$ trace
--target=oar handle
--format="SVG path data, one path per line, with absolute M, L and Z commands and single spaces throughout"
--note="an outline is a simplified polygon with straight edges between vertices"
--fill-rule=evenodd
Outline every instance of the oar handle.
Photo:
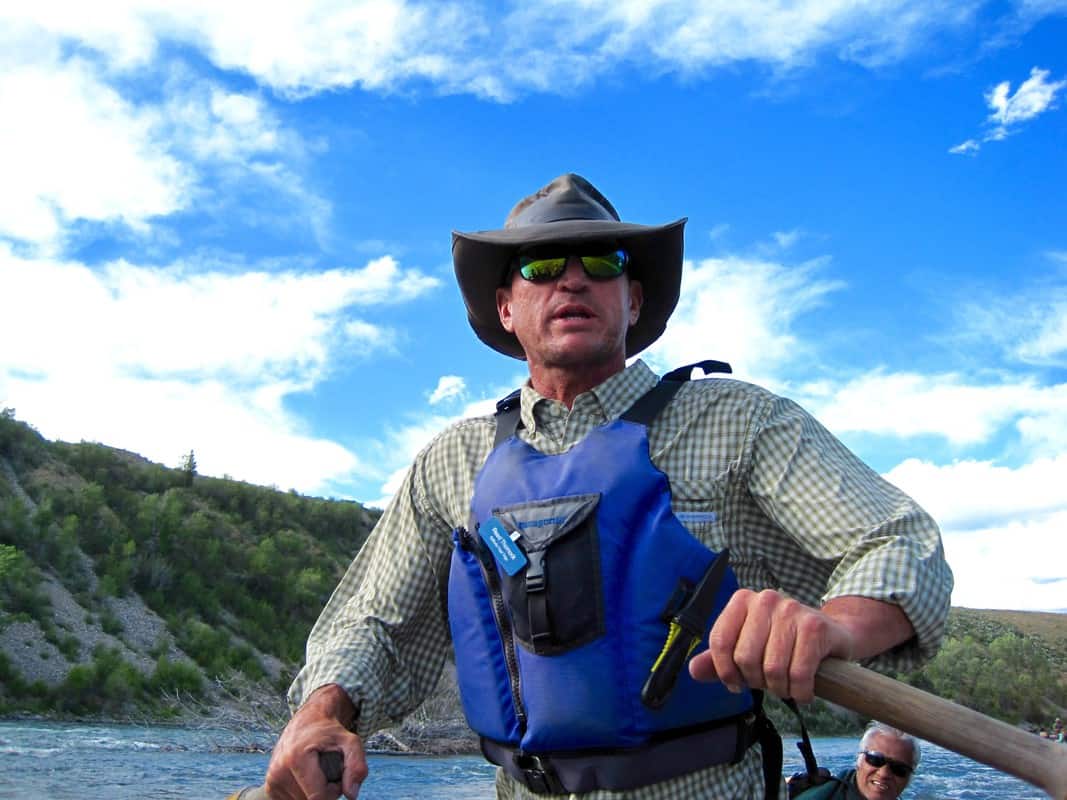
M 815 692 L 819 697 L 882 722 L 1007 773 L 1042 789 L 1056 800 L 1067 800 L 1067 748 L 962 706 L 855 664 L 838 659 L 826 659 L 816 673 Z

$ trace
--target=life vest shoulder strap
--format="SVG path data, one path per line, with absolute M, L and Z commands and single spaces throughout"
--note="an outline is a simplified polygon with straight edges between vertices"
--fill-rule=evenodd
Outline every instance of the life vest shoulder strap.
M 664 375 L 657 385 L 643 395 L 622 415 L 622 419 L 647 426 L 651 423 L 669 402 L 684 382 L 690 380 L 693 369 L 700 368 L 705 376 L 714 373 L 732 373 L 732 368 L 727 362 L 707 359 L 683 366 L 673 370 Z M 516 389 L 496 403 L 496 428 L 493 447 L 494 449 L 516 432 L 520 419 L 520 401 L 521 389 Z

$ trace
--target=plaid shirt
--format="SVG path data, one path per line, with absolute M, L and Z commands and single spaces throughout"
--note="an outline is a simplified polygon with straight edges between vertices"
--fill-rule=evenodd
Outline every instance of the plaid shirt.
M 937 650 L 944 628 L 953 583 L 936 524 L 917 504 L 870 469 L 799 406 L 753 385 L 722 378 L 686 382 L 648 431 L 652 460 L 670 479 L 673 509 L 693 534 L 716 551 L 728 545 L 740 585 L 755 590 L 774 588 L 816 608 L 836 596 L 859 595 L 900 605 L 915 628 L 916 638 L 874 660 L 879 667 L 908 668 Z M 307 662 L 290 689 L 289 701 L 295 709 L 317 687 L 334 682 L 344 687 L 360 708 L 358 731 L 362 736 L 401 720 L 431 692 L 450 651 L 446 595 L 454 528 L 468 523 L 474 478 L 492 447 L 496 421 L 487 416 L 460 421 L 436 437 L 416 458 L 401 487 L 332 596 L 308 638 Z M 658 379 L 640 360 L 575 399 L 572 410 L 524 385 L 521 394 L 521 436 L 542 453 L 565 452 L 594 428 L 618 417 Z M 762 798 L 763 788 L 758 745 L 739 764 L 714 767 L 629 792 L 598 791 L 582 797 L 595 799 L 676 800 L 695 797 Z M 511 800 L 543 800 L 498 771 L 497 796 Z

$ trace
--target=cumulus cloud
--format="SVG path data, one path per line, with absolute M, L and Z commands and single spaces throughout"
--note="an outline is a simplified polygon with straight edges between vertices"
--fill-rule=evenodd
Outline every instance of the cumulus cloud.
M 332 481 L 363 467 L 354 455 L 341 446 L 311 435 L 284 404 L 289 395 L 310 390 L 329 373 L 341 355 L 388 345 L 394 334 L 354 315 L 357 310 L 388 303 L 405 303 L 435 288 L 439 281 L 384 257 L 357 269 L 333 269 L 317 273 L 195 272 L 177 264 L 168 268 L 139 266 L 120 261 L 96 270 L 72 262 L 24 259 L 0 247 L 0 340 L 21 344 L 4 350 L 0 366 L 0 405 L 14 407 L 50 438 L 88 438 L 130 448 L 162 463 L 173 463 L 179 454 L 196 448 L 202 471 L 266 483 L 286 482 L 303 491 L 324 491 Z
M 140 266 L 118 261 L 98 270 L 67 262 L 23 259 L 0 250 L 0 282 L 6 287 L 0 305 L 0 337 L 25 344 L 4 354 L 4 367 L 45 372 L 72 368 L 158 375 L 230 375 L 249 379 L 266 374 L 314 379 L 328 363 L 332 348 L 343 342 L 340 335 L 374 334 L 367 322 L 355 326 L 345 315 L 353 308 L 409 301 L 439 285 L 439 280 L 414 270 L 404 270 L 390 257 L 379 258 L 359 269 L 332 269 L 315 273 L 195 272 L 178 265 L 165 268 Z
M 0 132 L 0 235 L 46 247 L 56 242 L 66 225 L 82 220 L 104 223 L 117 221 L 134 229 L 143 229 L 151 218 L 176 212 L 186 205 L 192 176 L 188 168 L 159 145 L 162 119 L 158 109 L 134 105 L 100 79 L 89 63 L 76 59 L 61 63 L 36 63 L 0 70 L 0 107 L 5 110 Z
M 1004 608 L 1024 610 L 1064 610 L 1067 605 L 1067 546 L 1063 534 L 1067 521 L 1067 513 L 1054 513 L 1043 518 L 1009 522 L 998 526 L 977 528 L 963 532 L 948 532 L 943 537 L 946 557 L 954 572 L 955 584 L 952 596 L 952 605 L 976 608 Z
M 991 90 L 986 96 L 987 102 L 992 111 L 988 119 L 997 125 L 992 138 L 1003 138 L 1017 125 L 1030 120 L 1054 107 L 1054 103 L 1058 94 L 1067 84 L 1067 80 L 1048 82 L 1050 71 L 1034 67 L 1031 71 L 1030 77 L 1019 86 L 1013 94 L 1010 90 L 1011 85 L 1009 81 L 1003 81 Z
M 1062 490 L 1067 483 L 1067 456 L 1061 452 L 1054 457 L 1039 459 L 1014 469 L 986 461 L 964 460 L 942 466 L 911 458 L 889 472 L 885 477 L 915 497 L 938 521 L 942 529 L 946 555 L 955 573 L 954 605 L 985 608 L 1058 609 L 1067 608 L 1067 541 L 1062 533 L 1067 527 L 1067 497 Z
M 951 148 L 949 152 L 955 154 L 975 154 L 980 148 L 982 143 L 1002 140 L 1017 132 L 1022 125 L 1042 114 L 1056 108 L 1058 96 L 1067 85 L 1067 79 L 1049 81 L 1050 70 L 1033 67 L 1029 77 L 1012 92 L 1011 82 L 1006 80 L 999 83 L 986 93 L 985 99 L 990 111 L 987 121 L 988 131 L 979 142 L 973 138 Z
M 887 478 L 913 496 L 938 519 L 946 530 L 963 531 L 1027 520 L 1040 522 L 1052 514 L 1067 513 L 1067 494 L 1062 490 L 1067 484 L 1067 454 L 1060 453 L 1054 457 L 1040 458 L 1015 468 L 1010 468 L 988 460 L 962 460 L 940 465 L 916 459 L 908 459 L 886 474 Z M 1067 564 L 1065 559 L 1057 568 Z
M 711 356 L 728 361 L 747 379 L 767 379 L 789 361 L 797 361 L 808 345 L 800 340 L 792 328 L 797 318 L 823 304 L 831 293 L 843 287 L 840 282 L 819 277 L 823 260 L 788 266 L 771 261 L 735 256 L 685 263 L 682 281 L 681 298 L 663 336 L 648 352 L 647 358 L 659 368 L 664 369 Z
M 580 5 L 553 0 L 540 4 L 382 0 L 343 3 L 332 0 L 294 4 L 259 4 L 246 0 L 234 0 L 222 10 L 209 0 L 186 0 L 180 4 L 158 0 L 129 0 L 89 11 L 63 8 L 56 2 L 17 4 L 0 12 L 0 20 L 15 28 L 94 50 L 114 70 L 129 70 L 152 61 L 169 41 L 195 48 L 222 69 L 243 72 L 277 92 L 297 96 L 356 86 L 375 91 L 392 91 L 423 82 L 446 92 L 465 92 L 506 101 L 521 91 L 568 91 L 628 63 L 659 72 L 690 74 L 735 62 L 754 61 L 787 70 L 813 63 L 821 54 L 874 67 L 897 61 L 923 47 L 931 38 L 965 28 L 973 20 L 976 4 L 966 3 L 950 8 L 912 0 L 870 0 L 866 2 L 766 0 L 748 5 L 716 0 L 626 0 L 588 0 Z M 248 19 L 255 19 L 256 36 L 247 36 Z
M 1032 416 L 1042 418 L 1060 414 L 1067 415 L 1067 385 L 1041 386 L 1031 379 L 1017 379 L 1000 383 L 971 381 L 957 374 L 886 373 L 875 371 L 841 384 L 822 383 L 808 386 L 805 401 L 828 427 L 836 432 L 859 432 L 901 437 L 928 435 L 942 437 L 956 446 L 984 444 L 1004 426 Z
M 453 375 L 447 375 L 440 378 L 437 385 L 434 390 L 430 393 L 429 400 L 430 405 L 435 405 L 443 401 L 456 398 L 462 396 L 466 388 L 466 383 L 462 377 Z
M 59 254 L 75 233 L 83 240 L 97 231 L 133 233 L 146 241 L 160 235 L 159 224 L 179 214 L 221 214 L 257 226 L 305 226 L 322 239 L 331 207 L 308 187 L 300 168 L 308 147 L 293 130 L 285 126 L 257 90 L 237 92 L 220 84 L 218 75 L 208 76 L 173 51 L 159 58 L 159 45 L 175 32 L 190 36 L 197 24 L 221 24 L 227 15 L 185 4 L 170 14 L 166 4 L 133 1 L 122 5 L 110 4 L 86 14 L 64 3 L 7 4 L 0 8 L 0 105 L 5 120 L 0 132 L 0 235 L 33 252 L 49 255 Z M 247 202 L 254 192 L 260 193 L 255 204 Z M 201 13 L 214 23 L 196 21 Z

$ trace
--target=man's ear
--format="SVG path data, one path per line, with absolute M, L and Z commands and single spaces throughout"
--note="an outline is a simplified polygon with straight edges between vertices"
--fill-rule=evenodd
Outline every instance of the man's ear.
M 502 326 L 507 333 L 513 333 L 510 291 L 510 287 L 500 287 L 496 289 L 496 302 L 499 318 Z
M 643 288 L 640 281 L 632 279 L 629 282 L 629 292 L 630 324 L 631 328 L 639 320 L 641 306 L 643 305 Z

